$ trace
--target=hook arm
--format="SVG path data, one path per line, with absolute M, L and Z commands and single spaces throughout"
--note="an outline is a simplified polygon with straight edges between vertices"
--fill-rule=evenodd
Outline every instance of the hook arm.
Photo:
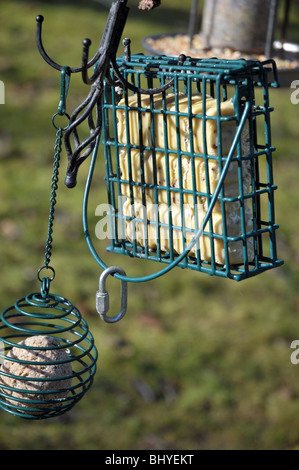
M 41 37 L 42 31 L 42 24 L 44 20 L 44 18 L 41 14 L 36 17 L 37 26 L 36 31 L 36 41 L 38 49 L 41 55 L 48 64 L 52 67 L 60 71 L 62 70 L 62 66 L 53 61 L 48 55 L 45 51 L 42 41 Z
M 38 49 L 41 55 L 44 59 L 49 65 L 57 70 L 62 71 L 63 68 L 64 67 L 52 60 L 46 52 L 43 45 L 42 38 L 42 25 L 44 18 L 41 14 L 36 17 L 37 28 L 36 29 L 36 41 Z M 86 64 L 86 68 L 89 68 L 95 64 L 98 59 L 100 55 L 100 46 L 93 58 Z M 76 73 L 82 71 L 82 66 L 80 67 L 70 67 L 69 69 L 71 73 Z M 88 39 L 83 41 L 89 41 Z

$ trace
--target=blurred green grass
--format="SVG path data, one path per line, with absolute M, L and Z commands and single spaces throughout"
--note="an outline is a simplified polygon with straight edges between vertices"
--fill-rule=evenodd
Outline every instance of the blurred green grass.
M 28 422 L 1 412 L 0 429 L 0 450 L 35 449 L 105 449 L 194 449 L 298 449 L 299 442 L 299 367 L 290 363 L 291 341 L 299 339 L 298 248 L 298 119 L 299 105 L 291 104 L 289 87 L 271 91 L 273 145 L 278 148 L 274 154 L 275 183 L 279 186 L 276 195 L 276 217 L 279 224 L 278 239 L 279 256 L 286 261 L 283 267 L 241 283 L 176 269 L 163 277 L 145 284 L 129 285 L 128 313 L 117 325 L 106 325 L 95 314 L 94 298 L 100 273 L 84 241 L 81 218 L 81 209 L 88 162 L 81 167 L 77 188 L 68 191 L 63 184 L 66 162 L 62 161 L 55 222 L 52 264 L 57 272 L 52 290 L 67 297 L 79 308 L 89 324 L 99 351 L 99 363 L 95 383 L 84 399 L 68 415 L 50 420 Z M 44 45 L 57 62 L 73 66 L 80 63 L 82 38 L 91 37 L 95 49 L 107 18 L 108 3 L 57 1 L 12 1 L 1 1 L 0 78 L 5 84 L 6 103 L 0 107 L 0 211 L 1 309 L 10 305 L 18 298 L 37 289 L 36 271 L 43 263 L 49 207 L 50 182 L 55 134 L 51 122 L 59 101 L 59 76 L 40 57 L 35 44 L 35 15 L 44 14 Z M 146 35 L 186 30 L 191 1 L 182 2 L 171 0 L 151 13 L 137 12 L 137 1 L 131 8 L 124 35 L 132 38 L 132 52 L 143 52 L 140 41 Z M 156 271 L 158 266 L 105 253 L 105 243 L 94 241 L 108 265 L 115 264 L 122 266 L 133 276 Z M 90 228 L 96 225 L 95 209 L 105 198 L 103 153 L 100 149 L 90 200 Z M 75 75 L 71 80 L 68 106 L 72 109 L 86 96 L 86 86 Z M 114 280 L 108 280 L 112 312 L 119 309 L 119 284 Z M 292 14 L 292 31 L 298 31 L 298 15 Z

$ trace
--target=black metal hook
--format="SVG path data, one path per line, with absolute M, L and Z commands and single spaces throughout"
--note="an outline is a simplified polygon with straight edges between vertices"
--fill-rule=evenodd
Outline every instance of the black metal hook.
M 46 52 L 43 45 L 42 38 L 42 24 L 44 20 L 44 18 L 41 14 L 36 17 L 37 28 L 36 26 L 36 41 L 38 49 L 41 55 L 48 64 L 52 67 L 60 71 L 62 71 L 63 66 L 59 65 L 59 64 L 52 60 Z M 100 51 L 98 50 L 92 59 L 88 62 L 87 67 L 88 68 L 92 67 L 95 64 L 99 57 Z M 70 72 L 72 73 L 76 73 L 81 71 L 82 70 L 82 66 L 80 67 L 70 67 Z M 89 39 L 83 41 L 84 44 L 84 41 L 89 41 Z
M 68 160 L 68 166 L 65 181 L 66 186 L 70 188 L 76 185 L 77 174 L 79 166 L 90 154 L 95 146 L 96 139 L 101 132 L 102 124 L 102 111 L 101 107 L 104 79 L 108 82 L 110 86 L 121 86 L 129 89 L 136 93 L 147 94 L 151 95 L 163 92 L 173 85 L 174 78 L 158 88 L 146 89 L 139 88 L 127 81 L 122 74 L 116 63 L 116 55 L 128 14 L 127 0 L 118 0 L 112 3 L 99 47 L 92 59 L 88 60 L 91 39 L 83 39 L 82 63 L 80 67 L 69 67 L 69 73 L 76 73 L 81 72 L 83 82 L 91 86 L 89 94 L 85 99 L 73 112 L 70 117 L 69 125 L 64 134 L 64 139 Z M 42 24 L 44 20 L 43 15 L 39 15 L 35 18 L 37 23 L 36 38 L 38 50 L 46 62 L 52 67 L 61 71 L 63 67 L 51 59 L 45 50 L 42 41 Z M 81 143 L 78 132 L 78 126 L 86 120 L 90 131 L 90 136 Z M 126 62 L 130 60 L 130 41 L 127 37 L 123 42 Z M 178 65 L 182 65 L 187 57 L 181 54 L 178 59 Z M 88 69 L 94 65 L 94 74 L 88 78 Z M 112 67 L 116 79 L 111 78 L 110 69 Z M 71 137 L 74 143 L 74 151 L 71 144 Z M 93 114 L 94 108 L 96 116 L 94 120 Z M 160 3 L 156 0 L 155 5 Z

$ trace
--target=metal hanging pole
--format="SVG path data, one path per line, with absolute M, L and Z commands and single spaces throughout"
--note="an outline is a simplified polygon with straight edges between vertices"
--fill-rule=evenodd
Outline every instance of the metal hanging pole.
M 189 27 L 188 31 L 190 43 L 190 49 L 192 46 L 193 38 L 194 36 L 197 23 L 197 16 L 198 4 L 198 0 L 192 0 L 191 9 L 190 8 Z
M 268 26 L 266 39 L 265 50 L 265 56 L 268 58 L 272 57 L 273 48 L 273 44 L 275 32 L 276 22 L 277 16 L 277 12 L 279 0 L 271 0 L 269 14 Z

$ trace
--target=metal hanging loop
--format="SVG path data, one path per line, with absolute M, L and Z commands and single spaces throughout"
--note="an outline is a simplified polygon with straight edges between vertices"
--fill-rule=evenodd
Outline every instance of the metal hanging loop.
M 112 317 L 107 316 L 109 309 L 109 295 L 106 289 L 106 278 L 110 275 L 117 273 L 123 275 L 121 276 L 126 276 L 126 273 L 120 268 L 116 266 L 111 266 L 103 271 L 99 279 L 99 289 L 96 294 L 96 309 L 100 316 L 102 320 L 108 323 L 114 323 L 122 319 L 126 313 L 127 307 L 127 282 L 124 280 L 121 281 L 121 307 L 120 312 L 116 315 Z

